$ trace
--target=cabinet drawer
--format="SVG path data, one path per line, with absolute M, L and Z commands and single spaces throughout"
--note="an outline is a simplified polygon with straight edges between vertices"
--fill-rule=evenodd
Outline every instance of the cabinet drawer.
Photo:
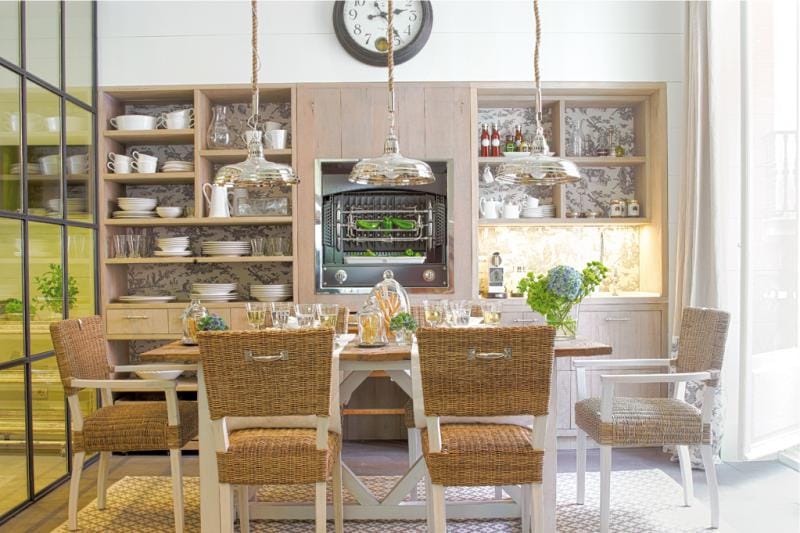
M 164 334 L 169 333 L 168 320 L 168 311 L 165 309 L 146 309 L 140 309 L 120 310 L 118 309 L 108 310 L 106 315 L 107 331 L 108 335 L 132 334 L 136 335 L 157 334 Z
M 169 325 L 169 333 L 179 334 L 183 333 L 182 319 L 183 309 L 169 309 L 168 317 Z M 221 308 L 207 307 L 208 312 L 220 316 L 231 328 L 231 313 L 229 308 Z
M 541 325 L 545 323 L 543 319 L 538 313 L 527 311 L 526 312 L 516 311 L 507 312 L 503 311 L 501 322 L 503 325 L 512 326 Z
M 636 311 L 593 311 L 581 312 L 578 327 L 581 336 L 611 345 L 613 350 L 613 357 L 634 358 L 653 358 L 666 356 L 665 347 L 662 336 L 662 315 L 660 310 L 638 310 Z

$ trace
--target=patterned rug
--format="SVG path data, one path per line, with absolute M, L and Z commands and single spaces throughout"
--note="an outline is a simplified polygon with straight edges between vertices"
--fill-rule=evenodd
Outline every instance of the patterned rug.
M 611 530 L 616 533 L 694 533 L 705 531 L 710 519 L 707 507 L 699 502 L 688 508 L 682 506 L 682 488 L 660 469 L 630 471 L 616 471 L 612 473 Z M 172 509 L 171 482 L 169 477 L 126 477 L 108 488 L 107 509 L 99 512 L 94 501 L 79 511 L 79 524 L 81 532 L 168 532 L 174 530 Z M 597 530 L 599 514 L 599 473 L 589 472 L 587 476 L 586 505 L 575 505 L 575 474 L 568 473 L 558 474 L 557 515 L 557 532 L 572 533 L 587 533 Z M 520 520 L 448 520 L 448 533 L 520 533 Z M 362 533 L 426 532 L 425 521 L 394 521 L 345 521 L 345 532 Z M 312 486 L 282 487 L 262 487 L 258 494 L 258 500 L 276 502 L 314 501 Z M 199 531 L 199 484 L 196 476 L 184 479 L 186 532 Z M 262 533 L 296 533 L 313 531 L 313 523 L 309 521 L 278 521 L 252 520 L 251 531 Z M 447 500 L 477 500 L 493 498 L 493 488 L 447 488 L 446 493 Z M 360 478 L 380 498 L 387 494 L 397 478 L 376 476 Z M 345 504 L 356 502 L 345 490 Z M 730 533 L 735 531 L 723 523 L 720 531 Z M 67 532 L 66 522 L 54 531 L 60 533 Z M 419 496 L 424 500 L 424 484 L 420 483 Z M 333 521 L 328 521 L 328 532 L 333 531 Z

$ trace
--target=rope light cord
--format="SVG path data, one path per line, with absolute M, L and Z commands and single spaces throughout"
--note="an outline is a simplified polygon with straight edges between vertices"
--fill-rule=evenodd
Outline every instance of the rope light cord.
M 394 98 L 394 33 L 393 23 L 394 19 L 394 0 L 388 0 L 387 13 L 387 40 L 388 44 L 387 53 L 388 80 L 389 98 L 388 107 L 390 136 L 395 137 L 395 121 Z
M 533 5 L 535 24 L 535 36 L 534 59 L 534 80 L 538 88 L 540 82 L 540 66 L 539 68 L 540 59 L 541 26 L 539 11 L 539 0 L 534 0 Z
M 251 32 L 252 62 L 251 84 L 252 100 L 252 110 L 247 122 L 249 129 L 257 129 L 259 118 L 258 72 L 260 69 L 260 61 L 258 53 L 258 13 L 257 0 L 251 0 L 251 19 L 252 23 Z

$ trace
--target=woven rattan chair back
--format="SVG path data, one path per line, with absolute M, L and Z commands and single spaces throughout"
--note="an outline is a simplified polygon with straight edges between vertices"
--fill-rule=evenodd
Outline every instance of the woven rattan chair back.
M 347 334 L 349 327 L 350 312 L 348 307 L 340 305 L 338 311 L 336 329 L 336 334 Z
M 422 327 L 426 325 L 424 307 L 420 305 L 411 305 L 410 313 L 416 322 L 418 327 Z
M 554 356 L 554 329 L 547 326 L 529 326 L 524 327 L 470 328 L 421 328 L 417 330 L 422 385 L 426 416 L 472 416 L 545 415 L 548 411 L 551 372 Z
M 678 346 L 678 353 L 675 365 L 678 372 L 692 372 L 705 371 L 720 372 L 722 365 L 730 317 L 729 313 L 720 310 L 703 308 L 690 308 L 683 309 Z
M 334 330 L 330 327 L 313 329 L 208 332 L 199 333 L 198 340 L 206 385 L 211 419 L 231 416 L 248 417 L 306 415 L 328 416 L 330 403 L 330 385 Z
M 65 393 L 69 395 L 76 394 L 78 390 L 69 386 L 72 379 L 109 379 L 110 368 L 107 356 L 107 347 L 102 318 L 98 316 L 91 316 L 86 318 L 63 320 L 50 324 L 50 331 L 55 353 L 56 359 Z

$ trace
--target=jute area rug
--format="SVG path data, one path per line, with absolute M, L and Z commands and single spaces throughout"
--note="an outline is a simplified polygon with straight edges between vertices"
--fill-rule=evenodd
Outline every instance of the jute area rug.
M 659 469 L 629 471 L 612 472 L 611 530 L 616 533 L 692 533 L 707 531 L 710 518 L 707 506 L 698 501 L 691 507 L 683 507 L 682 489 L 679 484 Z M 108 489 L 106 510 L 98 511 L 94 501 L 80 511 L 78 522 L 81 532 L 174 532 L 170 477 L 125 477 Z M 599 473 L 589 472 L 587 476 L 586 505 L 575 505 L 575 473 L 558 474 L 557 530 L 566 533 L 585 533 L 597 531 L 599 515 Z M 522 524 L 518 520 L 448 520 L 448 533 L 520 533 Z M 426 532 L 425 521 L 387 521 L 345 521 L 344 532 L 365 533 Z M 270 486 L 259 490 L 258 499 L 271 502 L 286 501 L 294 502 L 313 501 L 313 488 L 309 486 L 286 487 Z M 199 532 L 199 481 L 197 477 L 188 477 L 184 480 L 186 532 Z M 283 521 L 251 520 L 251 531 L 262 533 L 296 533 L 313 531 L 313 521 Z M 493 499 L 493 488 L 447 488 L 447 500 L 472 500 Z M 385 476 L 360 478 L 380 498 L 390 490 L 397 478 Z M 728 533 L 735 531 L 723 523 L 720 531 Z M 355 502 L 345 490 L 345 504 Z M 65 523 L 54 531 L 60 533 L 68 531 Z M 424 500 L 424 484 L 420 483 L 419 496 Z M 333 532 L 333 520 L 328 522 L 328 531 Z

